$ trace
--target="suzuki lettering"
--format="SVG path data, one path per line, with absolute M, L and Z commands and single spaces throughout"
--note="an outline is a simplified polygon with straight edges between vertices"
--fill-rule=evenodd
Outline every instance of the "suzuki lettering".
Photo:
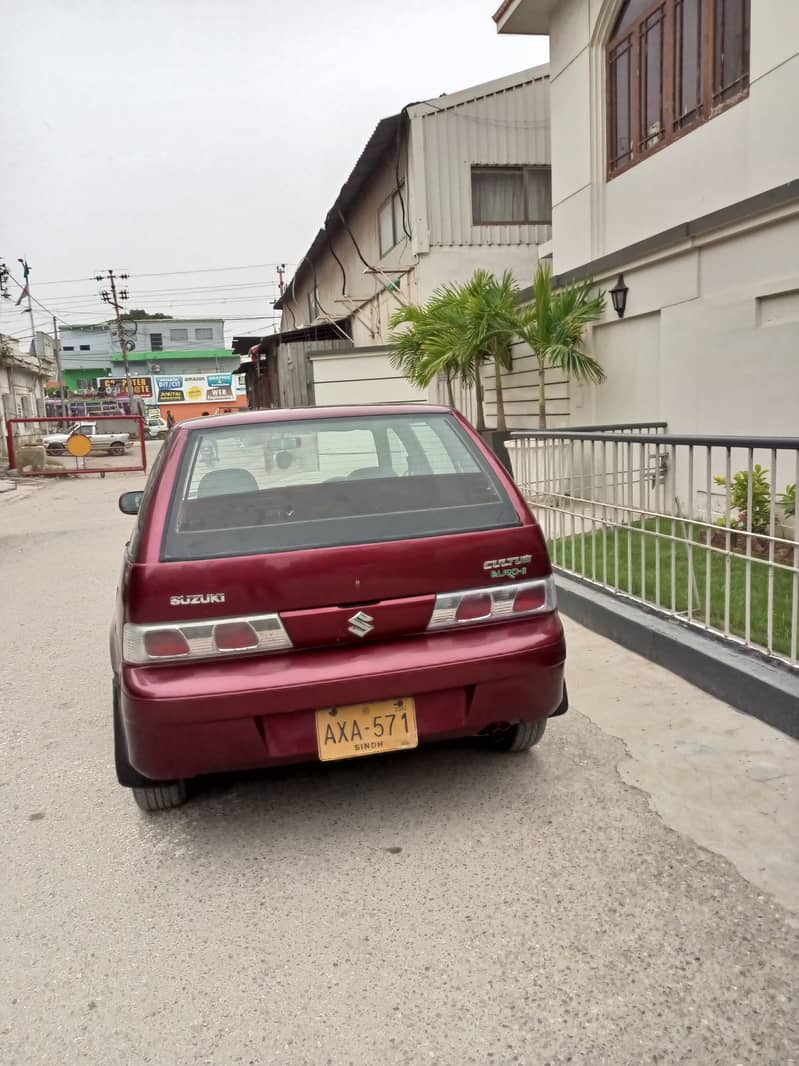
M 171 606 L 182 606 L 202 604 L 225 603 L 225 593 L 210 593 L 208 594 L 180 595 L 172 596 L 170 599 Z

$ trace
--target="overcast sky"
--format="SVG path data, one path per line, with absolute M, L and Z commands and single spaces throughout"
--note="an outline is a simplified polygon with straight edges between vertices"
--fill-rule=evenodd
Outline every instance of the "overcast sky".
M 89 321 L 106 315 L 90 276 L 107 267 L 130 272 L 130 305 L 180 315 L 218 314 L 230 320 L 227 334 L 265 330 L 275 292 L 277 262 L 295 263 L 307 248 L 377 121 L 414 101 L 454 91 L 547 61 L 547 42 L 541 38 L 497 36 L 491 16 L 500 0 L 408 0 L 381 4 L 352 0 L 112 0 L 0 0 L 0 128 L 4 177 L 0 223 L 0 256 L 19 278 L 18 256 L 29 258 L 33 294 L 66 321 Z M 25 335 L 27 320 L 5 300 L 0 307 L 0 332 Z M 44 311 L 37 311 L 37 325 L 50 322 Z

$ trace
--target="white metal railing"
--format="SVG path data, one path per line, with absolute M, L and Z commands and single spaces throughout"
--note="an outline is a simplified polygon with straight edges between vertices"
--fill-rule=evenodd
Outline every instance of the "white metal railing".
M 796 527 L 795 496 L 799 473 L 799 438 L 674 436 L 650 425 L 648 433 L 615 426 L 600 430 L 515 433 L 507 443 L 515 478 L 531 504 L 546 535 L 554 567 L 621 596 L 632 598 L 658 611 L 799 668 L 799 545 Z

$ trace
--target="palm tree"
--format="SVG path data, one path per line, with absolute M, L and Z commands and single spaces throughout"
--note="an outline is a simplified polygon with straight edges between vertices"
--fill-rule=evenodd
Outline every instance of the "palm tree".
M 553 291 L 550 265 L 541 263 L 538 268 L 534 281 L 532 302 L 519 312 L 518 336 L 530 346 L 538 362 L 539 386 L 539 429 L 546 429 L 545 373 L 547 368 L 556 367 L 562 370 L 569 379 L 600 384 L 605 380 L 606 374 L 600 363 L 582 349 L 582 344 L 586 328 L 604 312 L 605 298 L 603 293 L 594 294 L 592 282 L 587 281 Z
M 408 306 L 397 311 L 391 319 L 392 339 L 395 348 L 390 361 L 413 383 L 426 388 L 440 373 L 446 377 L 450 405 L 454 406 L 452 383 L 455 378 L 474 388 L 476 400 L 476 428 L 482 432 L 485 428 L 482 370 L 487 361 L 494 361 L 497 390 L 497 424 L 499 429 L 506 429 L 501 373 L 512 366 L 512 346 L 517 323 L 516 305 L 518 290 L 510 272 L 506 272 L 500 281 L 486 271 L 478 270 L 467 284 L 446 285 L 438 288 L 424 307 Z
M 426 308 L 411 304 L 402 307 L 393 314 L 390 321 L 391 335 L 393 350 L 389 358 L 392 366 L 401 372 L 405 379 L 418 388 L 425 388 L 428 383 L 422 369 L 421 364 L 430 330 L 429 316 Z M 454 398 L 451 375 L 447 372 L 446 377 L 449 404 L 454 407 Z M 403 326 L 410 327 L 403 330 Z
M 458 317 L 453 296 L 445 288 L 437 291 L 424 307 L 411 304 L 398 309 L 390 319 L 391 337 L 394 349 L 390 356 L 390 362 L 412 384 L 421 389 L 429 386 L 440 371 L 445 376 L 449 406 L 454 407 L 453 378 L 461 375 L 453 350 L 454 341 L 450 335 L 452 322 Z M 434 359 L 436 366 L 430 366 Z
M 483 270 L 478 270 L 463 288 L 467 329 L 465 348 L 466 357 L 473 363 L 475 374 L 482 392 L 482 366 L 488 362 L 493 362 L 495 379 L 497 414 L 497 430 L 507 430 L 502 377 L 502 370 L 512 370 L 512 348 L 517 327 L 517 315 L 518 287 L 511 273 L 506 270 L 499 280 L 493 275 Z

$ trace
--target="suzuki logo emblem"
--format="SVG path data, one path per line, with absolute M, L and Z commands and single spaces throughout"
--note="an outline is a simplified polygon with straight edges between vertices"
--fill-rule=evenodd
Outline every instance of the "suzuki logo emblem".
M 363 638 L 374 630 L 374 619 L 364 612 L 360 611 L 347 620 L 349 621 L 348 631 L 353 635 Z

